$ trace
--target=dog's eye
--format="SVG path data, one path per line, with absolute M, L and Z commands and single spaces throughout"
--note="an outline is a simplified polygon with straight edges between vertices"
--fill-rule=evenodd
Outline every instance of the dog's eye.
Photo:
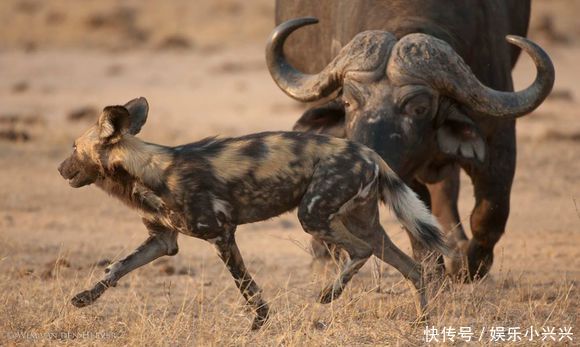
M 76 144 L 73 143 L 72 147 L 74 151 L 75 150 L 77 149 L 77 148 Z

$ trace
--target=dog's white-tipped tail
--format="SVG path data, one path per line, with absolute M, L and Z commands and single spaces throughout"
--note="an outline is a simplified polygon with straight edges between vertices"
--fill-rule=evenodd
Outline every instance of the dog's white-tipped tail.
M 390 205 L 398 219 L 409 232 L 427 248 L 447 256 L 453 256 L 453 253 L 447 245 L 441 232 L 441 228 L 435 218 L 424 204 L 419 198 L 388 166 L 377 154 L 379 162 L 380 172 L 380 177 L 382 198 L 386 204 Z

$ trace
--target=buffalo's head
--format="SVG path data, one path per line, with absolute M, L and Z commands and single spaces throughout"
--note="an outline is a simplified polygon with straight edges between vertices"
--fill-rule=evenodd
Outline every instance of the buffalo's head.
M 431 148 L 438 148 L 441 155 L 483 162 L 485 157 L 485 142 L 478 126 L 470 116 L 512 118 L 527 114 L 539 106 L 551 90 L 554 80 L 554 68 L 547 54 L 533 42 L 521 37 L 507 35 L 507 41 L 521 48 L 531 56 L 537 68 L 537 78 L 530 87 L 518 92 L 504 92 L 491 89 L 481 83 L 462 59 L 449 44 L 432 36 L 418 33 L 407 35 L 398 40 L 391 33 L 383 31 L 367 31 L 356 35 L 320 73 L 311 75 L 300 72 L 289 64 L 283 53 L 284 42 L 295 29 L 318 22 L 316 18 L 301 18 L 285 22 L 274 30 L 266 49 L 267 64 L 274 81 L 288 95 L 300 101 L 307 102 L 324 99 L 337 92 L 338 96 L 326 104 L 308 110 L 295 125 L 296 130 L 322 132 L 355 140 L 375 149 L 401 176 L 407 177 L 434 154 Z

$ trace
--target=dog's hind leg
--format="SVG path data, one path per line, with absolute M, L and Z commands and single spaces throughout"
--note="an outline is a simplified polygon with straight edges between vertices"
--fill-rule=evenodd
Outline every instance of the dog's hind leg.
M 336 166 L 349 167 L 350 163 L 344 162 L 321 164 L 321 169 L 316 171 L 312 178 L 311 183 L 298 208 L 298 216 L 304 230 L 319 239 L 330 244 L 336 245 L 345 250 L 351 258 L 344 266 L 338 278 L 321 292 L 320 303 L 328 303 L 340 296 L 346 285 L 371 256 L 373 250 L 370 244 L 355 235 L 343 223 L 342 218 L 361 205 L 366 203 L 369 199 L 373 199 L 376 206 L 376 183 L 377 173 L 374 166 L 368 164 L 358 175 L 352 174 L 349 169 L 337 173 Z
M 427 300 L 426 291 L 422 275 L 422 266 L 399 249 L 390 239 L 382 227 L 382 226 L 377 223 L 375 227 L 375 234 L 373 242 L 373 254 L 385 262 L 396 268 L 404 277 L 412 282 L 418 293 L 419 299 L 419 304 L 417 308 L 418 315 L 420 320 L 423 320 L 427 318 L 426 312 Z
M 252 330 L 257 330 L 267 321 L 269 313 L 269 308 L 266 302 L 262 299 L 261 290 L 248 272 L 246 268 L 239 250 L 235 241 L 234 230 L 231 230 L 223 235 L 212 240 L 217 250 L 220 257 L 233 277 L 238 288 L 248 303 L 255 309 L 256 313 L 252 326 Z
M 346 250 L 350 257 L 350 259 L 344 266 L 341 272 L 336 280 L 322 290 L 319 299 L 321 303 L 329 303 L 340 296 L 347 284 L 366 262 L 372 254 L 372 249 L 370 245 L 352 234 L 337 217 L 330 222 L 330 229 L 333 231 L 325 237 L 325 240 L 335 244 Z
M 86 290 L 74 296 L 71 301 L 74 306 L 79 307 L 88 306 L 94 302 L 110 287 L 114 287 L 119 279 L 130 272 L 164 255 L 172 255 L 176 254 L 178 250 L 177 243 L 177 232 L 165 229 L 155 225 L 147 225 L 150 231 L 150 237 L 133 252 L 129 256 L 110 265 L 105 271 L 105 277 L 94 285 L 90 290 Z

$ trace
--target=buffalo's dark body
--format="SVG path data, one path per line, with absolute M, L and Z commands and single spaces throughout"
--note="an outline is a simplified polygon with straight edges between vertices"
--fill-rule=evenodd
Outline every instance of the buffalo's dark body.
M 320 24 L 305 27 L 293 33 L 284 46 L 284 52 L 289 62 L 298 70 L 311 74 L 319 73 L 357 33 L 367 30 L 380 30 L 389 32 L 399 38 L 412 33 L 424 33 L 445 41 L 459 54 L 483 84 L 497 90 L 513 91 L 511 71 L 519 56 L 520 49 L 505 42 L 507 34 L 526 36 L 530 15 L 530 1 L 518 0 L 434 0 L 430 1 L 410 0 L 376 1 L 366 0 L 276 0 L 276 24 L 298 17 L 312 16 L 318 18 Z M 481 136 L 487 148 L 484 163 L 443 154 L 436 145 L 419 157 L 405 160 L 405 152 L 388 144 L 388 134 L 376 134 L 384 130 L 369 125 L 366 135 L 353 136 L 355 140 L 362 142 L 377 151 L 394 169 L 429 204 L 448 234 L 450 242 L 465 255 L 464 262 L 447 263 L 448 270 L 456 274 L 467 268 L 470 277 L 487 273 L 493 262 L 493 248 L 505 230 L 510 208 L 510 194 L 516 162 L 515 118 L 488 117 L 490 116 L 467 109 L 466 113 L 474 123 L 473 127 Z M 476 202 L 471 218 L 472 239 L 468 240 L 461 225 L 457 207 L 460 168 L 464 169 L 472 179 Z M 297 124 L 296 129 L 308 131 L 309 122 L 313 114 L 310 109 Z M 315 110 L 317 118 L 323 112 L 333 112 L 332 118 L 345 116 L 334 106 L 325 110 Z M 421 247 L 411 240 L 416 257 L 423 257 Z M 325 132 L 324 128 L 317 126 L 312 131 Z

